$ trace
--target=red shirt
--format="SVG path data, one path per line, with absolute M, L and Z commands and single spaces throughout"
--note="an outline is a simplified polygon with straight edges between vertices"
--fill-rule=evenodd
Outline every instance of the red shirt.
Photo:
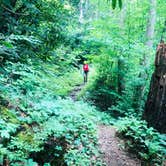
M 89 67 L 88 64 L 85 64 L 83 67 L 84 72 L 85 71 L 89 71 Z

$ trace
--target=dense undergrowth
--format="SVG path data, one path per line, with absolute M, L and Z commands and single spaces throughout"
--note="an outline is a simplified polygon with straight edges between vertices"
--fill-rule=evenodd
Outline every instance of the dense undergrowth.
M 124 140 L 125 144 L 124 149 L 136 155 L 141 161 L 142 165 L 156 165 L 160 166 L 163 165 L 166 159 L 166 134 L 161 134 L 151 127 L 149 127 L 146 121 L 142 120 L 142 112 L 136 110 L 131 102 L 133 98 L 133 92 L 125 90 L 121 96 L 116 89 L 117 88 L 110 89 L 111 81 L 103 78 L 105 71 L 101 71 L 103 72 L 102 77 L 100 73 L 101 72 L 97 72 L 92 80 L 90 80 L 89 84 L 84 91 L 82 95 L 85 101 L 90 100 L 91 103 L 96 105 L 99 110 L 106 113 L 108 117 L 102 118 L 105 119 L 101 122 L 107 125 L 114 125 L 117 129 L 117 136 Z M 103 70 L 105 70 L 112 73 L 111 69 L 109 70 L 108 66 L 102 66 Z M 103 84 L 103 80 L 108 81 L 108 83 Z
M 80 95 L 85 101 L 97 105 L 97 109 L 105 113 L 104 117 L 100 115 L 103 124 L 108 125 L 114 125 L 117 129 L 117 136 L 124 140 L 124 149 L 136 155 L 141 161 L 142 165 L 154 165 L 159 166 L 163 165 L 163 164 L 166 159 L 166 134 L 161 134 L 151 127 L 148 127 L 147 123 L 141 119 L 141 112 L 135 112 L 135 109 L 131 107 L 133 105 L 129 101 L 131 98 L 124 93 L 123 97 L 114 91 L 109 89 L 106 91 L 102 91 L 102 95 L 100 91 L 103 88 L 99 86 L 95 90 L 98 81 L 101 77 L 96 74 L 94 71 L 88 85 L 85 87 Z M 114 99 L 119 99 L 116 104 L 106 110 L 100 108 L 104 108 L 99 104 L 107 104 L 111 106 L 111 102 L 108 100 L 113 100 L 113 96 L 115 96 Z M 96 104 L 96 100 L 93 99 L 96 98 L 100 102 Z M 103 97 L 101 100 L 100 93 Z M 108 86 L 105 84 L 101 86 Z M 104 69 L 107 70 L 108 68 Z M 107 100 L 104 99 L 107 98 Z
M 140 119 L 138 119 L 134 117 L 126 117 L 124 118 L 120 118 L 115 124 L 116 127 L 118 132 L 117 135 L 125 140 L 125 148 L 129 151 L 137 155 L 142 161 L 142 165 L 159 165 L 157 166 L 163 165 L 163 161 L 165 161 L 166 153 L 166 136 L 165 134 L 161 134 L 155 130 L 151 127 L 147 127 L 147 123 L 144 121 Z
M 146 123 L 141 120 L 147 95 L 151 75 L 153 68 L 152 64 L 154 51 L 154 47 L 149 50 L 145 45 L 147 38 L 145 34 L 150 3 L 145 0 L 138 2 L 126 0 L 122 10 L 110 11 L 108 3 L 100 3 L 97 1 L 87 1 L 82 4 L 83 10 L 83 21 L 80 20 L 81 14 L 81 1 L 65 1 L 37 0 L 33 1 L 29 0 L 15 0 L 11 1 L 1 0 L 0 13 L 1 22 L 0 27 L 0 165 L 26 166 L 47 165 L 57 166 L 62 165 L 79 165 L 83 166 L 96 165 L 102 165 L 101 161 L 98 159 L 99 153 L 97 146 L 97 124 L 100 123 L 117 126 L 119 136 L 125 138 L 126 148 L 135 153 L 143 160 L 143 164 L 148 165 L 161 165 L 166 155 L 166 135 L 157 133 L 154 129 L 147 127 Z M 78 71 L 79 65 L 82 65 L 84 60 L 94 63 L 90 68 L 90 72 L 93 76 L 81 93 L 78 98 L 85 101 L 74 102 L 67 97 L 76 85 L 82 84 L 83 80 L 81 73 Z M 154 39 L 154 44 L 158 43 L 164 25 L 165 15 L 164 1 L 158 0 L 156 35 Z M 149 67 L 145 65 L 143 60 L 148 60 Z M 115 0 L 112 7 L 116 6 Z M 121 1 L 118 1 L 121 8 Z M 97 109 L 92 105 L 96 105 Z
M 58 77 L 54 67 L 50 68 L 50 65 L 40 64 L 40 70 L 37 65 L 34 69 L 31 65 L 24 65 L 19 63 L 15 64 L 10 63 L 6 67 L 6 76 L 1 75 L 1 101 L 0 106 L 1 115 L 0 135 L 1 139 L 0 144 L 0 165 L 7 160 L 12 165 L 33 165 L 35 162 L 41 165 L 62 165 L 60 164 L 69 165 L 82 165 L 101 164 L 98 159 L 99 152 L 97 148 L 97 132 L 96 125 L 101 119 L 100 114 L 91 106 L 82 102 L 74 102 L 70 99 L 63 99 L 59 96 L 65 96 L 75 85 L 80 83 L 79 74 L 74 70 Z M 11 77 L 8 74 L 10 73 Z

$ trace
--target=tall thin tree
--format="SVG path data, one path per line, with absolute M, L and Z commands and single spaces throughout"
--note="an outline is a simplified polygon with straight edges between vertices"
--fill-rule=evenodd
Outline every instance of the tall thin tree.
M 155 31 L 156 17 L 156 0 L 149 0 L 150 9 L 149 10 L 147 25 L 145 37 L 146 40 L 145 45 L 147 48 L 147 52 L 144 53 L 143 58 L 141 61 L 141 66 L 142 64 L 145 70 L 146 71 L 141 72 L 140 74 L 140 78 L 143 80 L 147 80 L 148 74 L 147 76 L 147 72 L 150 66 L 151 53 L 153 48 L 153 44 L 155 35 Z M 142 85 L 138 85 L 136 88 L 136 90 L 135 97 L 134 97 L 136 101 L 135 106 L 139 111 L 141 107 L 141 100 L 143 99 L 145 92 L 145 84 Z
M 80 0 L 79 7 L 79 13 L 80 11 L 79 16 L 79 22 L 82 24 L 84 20 L 83 7 L 84 0 Z

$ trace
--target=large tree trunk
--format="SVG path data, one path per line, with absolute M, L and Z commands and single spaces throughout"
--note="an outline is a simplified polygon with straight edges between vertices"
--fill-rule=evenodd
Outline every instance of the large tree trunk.
M 162 43 L 158 46 L 157 50 L 155 62 L 155 70 L 152 76 L 149 94 L 148 93 L 148 98 L 145 106 L 144 119 L 148 121 L 149 126 L 152 126 L 162 133 L 166 133 L 166 44 Z

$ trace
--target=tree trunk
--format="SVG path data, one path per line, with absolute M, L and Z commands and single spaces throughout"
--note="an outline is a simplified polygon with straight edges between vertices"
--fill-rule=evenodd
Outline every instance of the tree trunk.
M 153 44 L 154 33 L 156 20 L 156 0 L 150 0 L 150 5 L 151 3 L 149 14 L 149 18 L 147 28 L 147 32 L 146 32 L 148 40 L 147 39 L 146 45 L 150 48 L 152 48 Z
M 123 3 L 123 4 L 120 14 L 120 19 L 119 24 L 120 22 L 119 26 L 120 24 L 120 29 L 123 29 L 121 31 L 123 36 L 125 32 L 124 28 L 125 30 L 125 21 L 126 17 L 127 5 L 126 1 L 124 0 Z
M 147 40 L 145 44 L 150 51 L 151 51 L 151 50 L 153 46 L 154 35 L 155 33 L 154 34 L 155 30 L 156 16 L 156 0 L 150 0 L 150 6 L 149 15 L 147 27 L 146 32 L 146 36 Z M 149 56 L 148 58 L 147 54 L 144 54 L 144 57 L 143 64 L 148 67 L 150 62 L 149 60 Z
M 125 60 L 121 55 L 120 57 L 118 59 L 118 91 L 119 95 L 122 95 L 122 93 L 125 89 Z M 120 31 L 120 35 L 122 35 L 122 37 L 125 33 L 125 27 L 126 11 L 126 2 L 124 1 L 120 15 L 119 25 Z M 122 56 L 123 54 L 123 52 L 121 52 L 121 54 Z
M 86 14 L 88 14 L 89 4 L 89 0 L 85 0 L 85 6 L 84 13 L 87 15 L 85 16 L 89 16 Z
M 145 111 L 143 117 L 148 122 L 149 126 L 152 126 L 159 131 L 163 133 L 166 133 L 166 44 L 162 43 L 158 45 L 155 62 L 155 70 L 152 76 L 151 82 L 150 89 L 145 107 Z
M 10 164 L 8 157 L 7 159 L 7 155 L 5 155 L 3 159 L 3 166 L 9 166 L 10 165 L 9 162 Z
M 83 10 L 83 6 L 84 0 L 80 0 L 80 3 L 79 6 L 80 4 L 79 8 L 80 12 L 79 17 L 79 22 L 82 24 L 84 20 Z
M 142 107 L 141 101 L 143 100 L 145 93 L 145 86 L 148 75 L 147 71 L 149 70 L 150 62 L 150 54 L 148 54 L 152 52 L 153 45 L 153 41 L 155 34 L 156 15 L 156 0 L 149 0 L 150 8 L 149 12 L 149 16 L 147 24 L 146 35 L 146 42 L 145 44 L 147 48 L 147 53 L 144 53 L 143 58 L 140 63 L 143 66 L 144 70 L 144 71 L 139 74 L 140 79 L 145 81 L 146 82 L 142 84 L 137 86 L 136 89 L 135 95 L 134 96 L 134 100 L 137 102 L 133 104 L 136 106 L 137 111 L 141 111 Z
M 121 56 L 118 60 L 118 91 L 119 95 L 123 95 L 122 94 L 125 89 L 125 76 L 124 78 L 125 75 L 125 71 L 124 73 L 125 69 L 125 62 L 123 58 Z

